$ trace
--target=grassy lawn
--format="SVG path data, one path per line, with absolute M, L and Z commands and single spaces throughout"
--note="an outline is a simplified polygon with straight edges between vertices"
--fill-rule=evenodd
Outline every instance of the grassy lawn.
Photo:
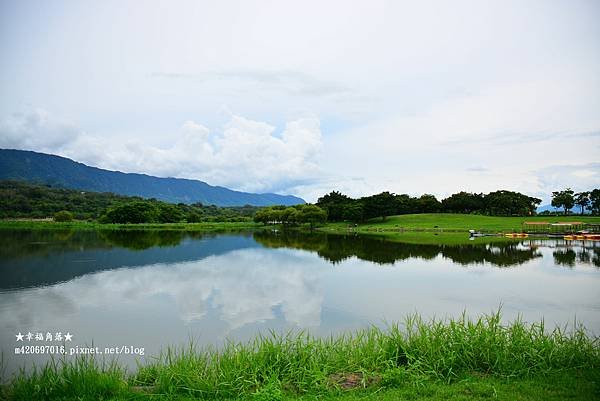
M 523 222 L 528 221 L 562 222 L 569 221 L 580 221 L 588 223 L 600 223 L 600 216 L 545 216 L 523 217 L 506 217 L 475 215 L 441 213 L 437 214 L 414 214 L 391 216 L 384 221 L 380 219 L 374 219 L 364 224 L 359 224 L 354 231 L 363 232 L 382 230 L 386 231 L 413 230 L 444 231 L 456 231 L 465 232 L 471 229 L 487 232 L 506 232 L 521 231 Z M 329 223 L 321 230 L 330 231 L 348 230 L 349 223 Z
M 454 401 L 487 400 L 510 401 L 558 401 L 573 400 L 590 401 L 600 399 L 600 376 L 597 372 L 581 370 L 566 370 L 555 374 L 544 375 L 523 379 L 509 379 L 477 375 L 465 377 L 451 383 L 416 377 L 412 380 L 406 380 L 395 387 L 383 387 L 342 392 L 338 394 L 320 397 L 310 396 L 294 398 L 282 398 L 292 400 L 322 400 L 357 401 L 362 400 L 389 401 L 407 400 L 424 401 L 438 401 L 449 400 Z

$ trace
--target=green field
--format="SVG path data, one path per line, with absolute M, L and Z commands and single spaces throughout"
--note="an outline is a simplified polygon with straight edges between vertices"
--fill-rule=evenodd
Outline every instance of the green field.
M 472 320 L 464 316 L 460 319 L 423 321 L 416 315 L 409 316 L 402 325 L 390 325 L 385 330 L 373 327 L 337 337 L 316 338 L 305 332 L 282 334 L 268 334 L 248 343 L 228 343 L 221 349 L 189 347 L 168 349 L 133 373 L 128 373 L 115 363 L 104 364 L 90 357 L 83 357 L 51 363 L 28 374 L 21 372 L 2 388 L 0 398 L 11 400 L 109 400 L 132 399 L 165 400 L 199 399 L 226 400 L 340 399 L 345 400 L 371 399 L 456 400 L 496 399 L 507 400 L 592 400 L 600 396 L 600 346 L 597 338 L 590 335 L 582 328 L 548 330 L 543 323 L 528 324 L 518 321 L 502 325 L 500 313 L 495 313 Z
M 415 244 L 432 244 L 453 245 L 491 243 L 511 241 L 503 237 L 486 237 L 469 240 L 468 230 L 472 229 L 489 233 L 521 232 L 523 221 L 539 221 L 554 222 L 577 221 L 600 224 L 600 216 L 581 216 L 503 217 L 474 215 L 438 213 L 434 214 L 415 214 L 391 216 L 384 221 L 377 219 L 355 226 L 346 222 L 340 223 L 328 223 L 318 228 L 318 231 L 333 234 L 342 234 L 355 233 L 374 236 L 383 237 L 391 241 Z M 102 224 L 93 222 L 77 221 L 61 223 L 52 221 L 4 220 L 0 222 L 0 229 L 72 229 L 95 230 L 152 230 L 203 231 L 232 231 L 264 228 L 265 226 L 252 222 L 215 222 L 193 223 L 137 224 Z
M 413 214 L 390 216 L 384 221 L 377 219 L 370 220 L 368 223 L 360 224 L 353 229 L 358 232 L 381 231 L 399 231 L 403 230 L 416 231 L 454 231 L 465 232 L 472 229 L 484 232 L 520 232 L 522 228 L 522 223 L 527 221 L 550 222 L 571 222 L 576 221 L 600 224 L 600 216 L 546 216 L 524 217 L 506 217 L 462 214 L 434 213 L 436 214 Z M 329 223 L 323 229 L 332 231 L 347 230 L 353 226 L 345 221 L 344 223 Z
M 434 213 L 430 214 L 413 214 L 390 216 L 384 221 L 377 219 L 355 226 L 347 222 L 328 223 L 318 229 L 327 232 L 346 232 L 350 231 L 369 234 L 380 233 L 398 233 L 404 231 L 414 232 L 449 233 L 465 233 L 471 229 L 489 233 L 510 232 L 520 232 L 524 221 L 564 222 L 573 221 L 600 224 L 600 216 L 566 216 L 505 217 L 461 214 Z M 93 222 L 77 221 L 60 223 L 51 221 L 27 220 L 1 220 L 0 229 L 48 229 L 59 228 L 96 229 L 127 229 L 178 230 L 200 231 L 205 230 L 259 228 L 264 226 L 250 221 L 244 222 L 219 222 L 185 223 L 129 224 L 102 224 Z

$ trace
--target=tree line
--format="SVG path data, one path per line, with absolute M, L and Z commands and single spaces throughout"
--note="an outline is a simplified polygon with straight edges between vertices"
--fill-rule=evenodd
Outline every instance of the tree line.
M 499 190 L 485 194 L 481 193 L 458 192 L 440 201 L 433 195 L 427 193 L 416 198 L 406 194 L 395 194 L 386 191 L 375 195 L 355 199 L 336 191 L 330 193 L 319 198 L 316 205 L 326 211 L 328 221 L 349 221 L 357 223 L 376 218 L 384 220 L 389 216 L 393 215 L 427 213 L 449 213 L 478 214 L 498 216 L 525 216 L 534 215 L 542 200 L 518 192 L 503 190 Z M 578 205 L 582 214 L 586 211 L 596 214 L 600 214 L 600 188 L 587 192 L 575 193 L 570 188 L 563 191 L 553 192 L 552 206 L 563 209 L 567 215 L 574 206 Z
M 289 226 L 305 224 L 308 224 L 312 230 L 316 225 L 321 224 L 327 221 L 327 215 L 326 211 L 316 205 L 306 204 L 307 205 L 283 206 L 273 206 L 264 208 L 256 212 L 254 216 L 254 221 L 258 223 L 269 224 L 282 224 L 285 226 Z
M 118 195 L 111 193 L 102 193 L 53 187 L 48 185 L 39 185 L 17 181 L 0 181 L 0 218 L 43 218 L 54 217 L 56 221 L 82 220 L 97 221 L 109 223 L 166 223 L 189 222 L 227 222 L 250 221 L 259 207 L 249 205 L 237 207 L 218 207 L 214 205 L 204 205 L 200 203 L 188 204 L 173 204 L 153 199 L 144 199 L 140 197 Z
M 567 214 L 576 206 L 580 208 L 580 214 L 584 214 L 584 211 L 588 211 L 595 215 L 600 214 L 600 189 L 594 189 L 590 191 L 583 191 L 576 194 L 572 189 L 568 188 L 564 190 L 552 192 L 552 197 L 551 206 L 552 206 L 558 209 L 562 208 L 565 214 Z
M 509 216 L 516 215 L 529 215 L 534 214 L 541 200 L 516 192 L 502 190 L 489 193 L 485 195 L 481 193 L 458 192 L 440 201 L 434 195 L 426 194 L 416 197 L 405 194 L 395 194 L 386 191 L 375 195 L 355 199 L 336 191 L 330 193 L 318 199 L 316 205 L 327 211 L 329 221 L 345 221 L 360 222 L 375 218 L 380 218 L 384 220 L 391 215 L 444 212 L 449 213 L 472 213 Z
M 98 221 L 104 223 L 138 223 L 219 222 L 256 221 L 263 224 L 276 223 L 288 226 L 306 224 L 312 227 L 327 221 L 348 221 L 357 223 L 376 218 L 384 220 L 391 215 L 446 212 L 451 213 L 481 214 L 503 216 L 524 216 L 536 214 L 536 209 L 542 200 L 517 192 L 501 190 L 486 194 L 480 193 L 458 192 L 440 201 L 434 195 L 426 194 L 417 197 L 386 192 L 354 199 L 335 190 L 323 196 L 314 205 L 276 206 L 261 208 L 252 206 L 230 207 L 218 207 L 213 205 L 191 204 L 173 204 L 153 199 L 83 191 L 12 181 L 0 181 L 0 218 L 41 218 L 54 217 L 56 221 L 83 220 Z M 596 215 L 600 214 L 600 188 L 577 193 L 569 188 L 552 193 L 552 206 L 568 214 L 576 205 L 581 213 L 590 212 Z

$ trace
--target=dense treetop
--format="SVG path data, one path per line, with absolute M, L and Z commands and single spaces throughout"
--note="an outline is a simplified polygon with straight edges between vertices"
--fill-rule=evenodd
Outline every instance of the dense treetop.
M 68 212 L 74 218 L 80 220 L 97 220 L 116 223 L 137 222 L 141 223 L 174 222 L 186 221 L 191 222 L 214 221 L 246 221 L 251 219 L 258 207 L 251 206 L 229 207 L 205 206 L 199 203 L 189 205 L 181 203 L 176 205 L 152 199 L 147 199 L 104 193 L 81 191 L 14 181 L 0 181 L 0 218 L 39 218 L 58 217 L 58 220 L 68 218 L 63 211 Z

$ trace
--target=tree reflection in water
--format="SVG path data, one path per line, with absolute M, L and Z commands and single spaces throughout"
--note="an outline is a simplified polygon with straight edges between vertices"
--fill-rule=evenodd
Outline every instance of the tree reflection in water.
M 346 259 L 353 257 L 381 264 L 390 264 L 411 258 L 432 259 L 441 256 L 461 265 L 488 263 L 498 267 L 507 267 L 519 265 L 535 258 L 543 257 L 536 247 L 525 247 L 520 243 L 512 241 L 504 243 L 485 244 L 449 245 L 413 244 L 401 243 L 370 237 L 354 235 L 350 236 L 332 235 L 321 233 L 308 234 L 295 231 L 287 232 L 272 232 L 262 231 L 254 233 L 254 239 L 264 246 L 274 248 L 290 248 L 314 251 L 321 257 L 333 263 L 338 263 Z

